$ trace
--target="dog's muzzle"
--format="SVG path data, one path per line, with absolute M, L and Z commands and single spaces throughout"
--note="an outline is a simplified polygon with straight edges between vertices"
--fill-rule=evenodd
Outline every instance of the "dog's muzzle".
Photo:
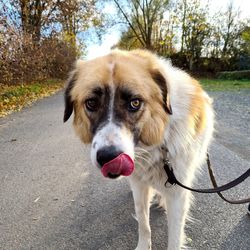
M 119 177 L 120 175 L 127 176 L 131 175 L 134 170 L 134 162 L 129 155 L 117 150 L 114 146 L 108 146 L 110 147 L 105 147 L 97 151 L 97 161 L 98 163 L 101 167 L 101 171 L 104 177 L 115 178 Z

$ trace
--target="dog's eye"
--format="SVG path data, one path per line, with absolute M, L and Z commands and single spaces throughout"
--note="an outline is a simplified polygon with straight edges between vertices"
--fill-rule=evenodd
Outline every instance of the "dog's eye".
M 128 111 L 138 111 L 140 109 L 141 105 L 141 101 L 138 99 L 134 99 L 130 101 L 128 109 L 130 110 Z
M 92 112 L 97 111 L 99 107 L 99 103 L 98 99 L 94 98 L 92 98 L 87 100 L 86 99 L 85 105 L 87 109 L 87 110 Z

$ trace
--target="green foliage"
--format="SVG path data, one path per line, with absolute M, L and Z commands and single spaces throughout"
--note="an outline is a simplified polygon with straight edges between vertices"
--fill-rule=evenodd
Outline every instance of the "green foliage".
M 235 71 L 219 72 L 217 75 L 218 79 L 237 80 L 242 80 L 247 79 L 245 80 L 250 80 L 250 70 L 244 70 L 242 71 Z
M 250 27 L 249 25 L 247 26 L 243 26 L 241 34 L 240 33 L 242 41 L 240 45 L 241 51 L 241 53 L 242 55 L 250 57 Z M 250 69 L 250 66 L 249 67 Z
M 242 33 L 241 35 L 243 40 L 247 42 L 250 42 L 250 27 L 245 27 L 245 28 Z
M 205 89 L 205 90 L 210 91 L 235 91 L 246 90 L 250 90 L 250 80 L 231 80 L 213 79 L 200 79 L 200 82 Z

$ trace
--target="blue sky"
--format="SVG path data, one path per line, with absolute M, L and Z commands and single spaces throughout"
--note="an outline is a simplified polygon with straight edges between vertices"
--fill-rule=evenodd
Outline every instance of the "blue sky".
M 87 53 L 86 58 L 88 59 L 92 59 L 106 54 L 109 53 L 111 47 L 119 41 L 120 33 L 121 32 L 117 29 L 112 28 L 114 29 L 108 31 L 106 35 L 104 35 L 104 36 L 101 43 L 95 42 L 97 43 L 90 43 L 87 48 Z M 236 9 L 239 8 L 241 12 L 241 17 L 244 18 L 250 18 L 250 0 L 234 0 L 233 3 Z M 210 4 L 210 9 L 211 13 L 221 9 L 221 10 L 225 10 L 226 7 L 231 0 L 209 0 Z M 103 10 L 103 13 L 112 14 L 116 13 L 115 7 L 110 4 L 107 4 Z M 201 2 L 207 3 L 207 0 L 201 0 Z

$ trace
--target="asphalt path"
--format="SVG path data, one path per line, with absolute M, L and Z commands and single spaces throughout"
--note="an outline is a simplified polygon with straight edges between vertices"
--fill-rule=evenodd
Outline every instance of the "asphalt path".
M 0 249 L 54 249 L 115 250 L 119 249 L 124 250 L 135 249 L 137 241 L 137 223 L 133 217 L 134 211 L 132 196 L 126 178 L 117 181 L 104 179 L 98 170 L 90 164 L 89 155 L 89 148 L 81 144 L 72 129 L 72 119 L 66 124 L 62 123 L 63 111 L 63 104 L 62 91 L 53 96 L 39 101 L 32 106 L 0 120 Z M 233 179 L 250 167 L 250 92 L 228 93 L 219 92 L 213 94 L 217 120 L 215 138 L 210 150 L 211 157 L 220 185 Z M 187 225 L 188 245 L 191 249 L 207 250 L 216 249 L 230 250 L 229 249 L 250 250 L 250 217 L 246 213 L 246 205 L 228 205 L 216 195 L 196 194 L 192 212 L 192 220 Z M 151 211 L 152 243 L 154 250 L 167 249 L 167 225 L 164 212 L 152 206 Z M 250 196 L 250 179 L 234 189 L 225 194 L 232 198 L 238 198 Z M 210 184 L 206 169 L 197 181 L 197 186 L 207 188 Z

